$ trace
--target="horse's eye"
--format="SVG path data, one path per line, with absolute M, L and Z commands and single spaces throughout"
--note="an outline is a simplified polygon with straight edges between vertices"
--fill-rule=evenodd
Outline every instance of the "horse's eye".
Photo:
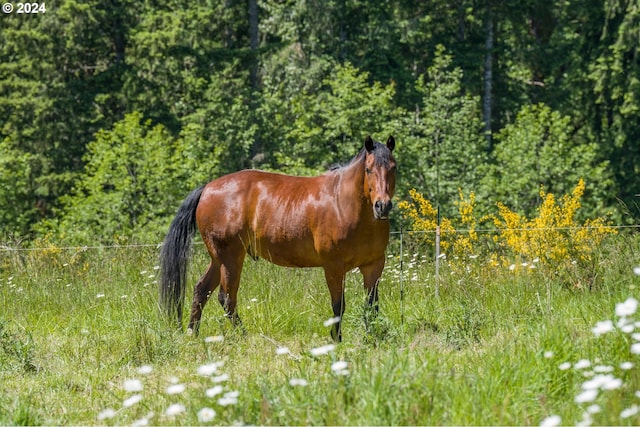
M 365 168 L 366 175 L 367 174 L 371 174 L 371 170 L 369 168 Z

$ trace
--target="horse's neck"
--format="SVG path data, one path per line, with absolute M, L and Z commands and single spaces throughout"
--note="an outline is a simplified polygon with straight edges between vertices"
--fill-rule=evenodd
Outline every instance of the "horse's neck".
M 354 209 L 354 212 L 359 211 L 362 206 L 368 202 L 364 194 L 364 165 L 358 160 L 342 168 L 336 176 L 337 182 L 337 202 L 341 207 Z

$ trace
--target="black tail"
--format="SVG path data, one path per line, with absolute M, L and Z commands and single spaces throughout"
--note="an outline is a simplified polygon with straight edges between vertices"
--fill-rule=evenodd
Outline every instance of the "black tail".
M 195 214 L 204 186 L 203 186 L 190 193 L 179 208 L 177 213 L 170 226 L 162 246 L 160 254 L 160 303 L 168 316 L 177 320 L 182 328 L 182 310 L 185 294 L 186 271 L 191 250 L 192 240 L 196 230 L 196 223 Z

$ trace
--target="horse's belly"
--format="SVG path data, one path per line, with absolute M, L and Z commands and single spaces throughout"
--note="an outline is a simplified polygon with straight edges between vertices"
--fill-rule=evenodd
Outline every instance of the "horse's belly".
M 288 267 L 317 267 L 322 265 L 321 259 L 311 246 L 303 244 L 291 242 L 283 244 L 276 244 L 264 242 L 258 242 L 259 247 L 256 250 L 260 257 L 277 265 Z

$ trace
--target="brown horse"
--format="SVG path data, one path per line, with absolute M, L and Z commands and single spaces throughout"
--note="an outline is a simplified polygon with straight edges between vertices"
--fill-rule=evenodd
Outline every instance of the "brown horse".
M 260 257 L 281 266 L 294 267 L 323 267 L 330 294 L 335 322 L 330 333 L 337 342 L 341 340 L 341 319 L 345 309 L 344 282 L 346 273 L 357 266 L 363 277 L 369 305 L 378 310 L 378 285 L 385 262 L 385 252 L 389 239 L 389 214 L 395 189 L 396 162 L 392 154 L 396 142 L 391 135 L 385 145 L 366 138 L 364 148 L 348 164 L 315 177 L 298 177 L 253 170 L 240 171 L 221 177 L 192 192 L 181 205 L 164 241 L 161 252 L 160 299 L 168 314 L 181 324 L 187 262 L 196 224 L 211 258 L 208 268 L 195 287 L 188 329 L 197 334 L 203 308 L 216 287 L 220 285 L 218 300 L 233 323 L 241 323 L 236 310 L 237 295 L 244 258 L 247 253 L 254 258 Z

